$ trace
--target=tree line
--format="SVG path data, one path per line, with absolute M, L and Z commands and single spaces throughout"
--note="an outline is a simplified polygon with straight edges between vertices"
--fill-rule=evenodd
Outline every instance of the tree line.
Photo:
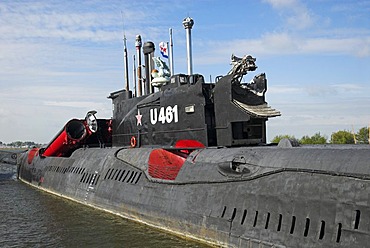
M 326 135 L 322 135 L 318 132 L 311 136 L 306 135 L 299 139 L 292 135 L 278 135 L 274 137 L 271 141 L 271 143 L 279 143 L 280 139 L 286 138 L 296 140 L 301 144 L 370 144 L 369 133 L 370 132 L 368 127 L 361 128 L 355 133 L 345 130 L 343 130 L 332 133 L 330 140 Z M 0 141 L 0 146 L 15 147 L 19 148 L 20 147 L 29 147 L 27 148 L 36 147 L 40 147 L 44 144 L 40 144 L 30 141 L 17 141 L 6 144 Z
M 40 144 L 30 141 L 18 141 L 12 142 L 7 144 L 0 141 L 0 146 L 12 147 L 17 148 L 21 148 L 25 147 L 29 148 L 34 147 L 40 147 L 44 144 Z
M 278 135 L 274 137 L 271 141 L 273 143 L 278 143 L 281 139 L 286 138 L 296 140 L 301 144 L 370 144 L 369 133 L 369 127 L 364 127 L 359 129 L 356 133 L 345 130 L 338 131 L 331 134 L 330 140 L 327 136 L 319 134 L 321 132 L 316 133 L 312 136 L 305 135 L 301 139 L 297 139 L 297 138 L 291 135 Z

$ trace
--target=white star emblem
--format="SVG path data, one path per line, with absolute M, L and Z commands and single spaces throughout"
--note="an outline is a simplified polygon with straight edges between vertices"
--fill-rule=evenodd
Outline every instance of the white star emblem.
M 140 112 L 138 108 L 138 114 L 135 116 L 137 120 L 137 126 L 142 125 L 142 114 L 141 116 Z

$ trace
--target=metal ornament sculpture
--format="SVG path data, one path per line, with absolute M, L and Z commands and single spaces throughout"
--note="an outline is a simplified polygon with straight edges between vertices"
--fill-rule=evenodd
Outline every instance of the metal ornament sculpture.
M 158 70 L 156 69 L 152 70 L 151 74 L 153 78 L 151 85 L 155 87 L 160 87 L 165 84 L 169 82 L 171 74 L 169 68 L 165 62 L 159 57 L 153 57 L 153 60 L 158 68 Z
M 254 71 L 258 68 L 255 64 L 256 58 L 254 58 L 250 55 L 246 55 L 241 58 L 236 56 L 232 53 L 231 60 L 231 65 L 233 65 L 232 69 L 229 71 L 228 75 L 234 75 L 233 78 L 233 82 L 238 82 L 239 84 L 243 76 L 247 74 L 248 71 Z
M 245 55 L 241 58 L 236 56 L 233 53 L 231 56 L 231 65 L 233 66 L 227 75 L 233 75 L 232 83 L 240 84 L 242 88 L 247 89 L 259 96 L 263 96 L 267 89 L 266 90 L 265 74 L 263 73 L 257 75 L 248 83 L 241 83 L 242 78 L 250 71 L 254 71 L 258 68 L 255 63 L 256 59 L 250 55 Z

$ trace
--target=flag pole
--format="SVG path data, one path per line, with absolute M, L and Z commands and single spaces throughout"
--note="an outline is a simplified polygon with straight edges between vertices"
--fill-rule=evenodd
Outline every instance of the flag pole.
M 172 32 L 172 28 L 169 29 L 170 43 L 169 58 L 170 72 L 171 76 L 174 75 L 174 70 L 173 55 L 173 47 Z

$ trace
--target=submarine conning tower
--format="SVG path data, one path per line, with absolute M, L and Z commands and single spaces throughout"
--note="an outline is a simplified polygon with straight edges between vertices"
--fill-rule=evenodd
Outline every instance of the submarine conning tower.
M 166 147 L 175 146 L 181 140 L 190 140 L 199 142 L 206 146 L 234 146 L 257 145 L 266 142 L 266 121 L 271 117 L 279 116 L 280 112 L 268 106 L 265 100 L 265 93 L 267 89 L 267 80 L 264 73 L 255 76 L 250 83 L 241 83 L 242 76 L 256 69 L 255 58 L 249 55 L 242 58 L 232 56 L 233 67 L 226 76 L 218 77 L 215 83 L 205 83 L 203 75 L 198 74 L 188 75 L 182 74 L 172 75 L 169 83 L 162 85 L 157 92 L 147 95 L 131 98 L 131 94 L 124 90 L 111 93 L 110 97 L 113 102 L 113 132 L 112 137 L 114 146 L 130 146 L 134 147 L 147 146 L 162 146 Z
M 138 84 L 139 94 L 135 98 L 130 90 L 122 90 L 111 93 L 109 97 L 113 101 L 112 136 L 112 145 L 138 147 L 146 146 L 159 147 L 178 147 L 184 144 L 191 146 L 235 146 L 256 145 L 266 143 L 266 121 L 271 117 L 279 116 L 280 112 L 268 106 L 265 100 L 265 93 L 267 89 L 267 80 L 264 73 L 255 76 L 250 83 L 242 83 L 242 77 L 249 72 L 257 69 L 255 63 L 256 59 L 249 55 L 240 58 L 232 55 L 231 60 L 232 68 L 227 75 L 217 77 L 215 83 L 206 83 L 202 74 L 192 74 L 191 31 L 194 21 L 188 16 L 183 22 L 187 38 L 187 50 L 188 74 L 177 74 L 170 77 L 171 73 L 165 74 L 169 69 L 161 59 L 153 57 L 155 48 L 153 42 L 147 42 L 143 46 L 151 49 L 145 53 L 145 69 L 154 67 L 148 58 L 149 54 L 159 69 L 150 75 L 147 70 L 145 82 L 146 95 L 140 95 L 142 80 L 139 74 Z M 152 87 L 158 87 L 157 91 Z

